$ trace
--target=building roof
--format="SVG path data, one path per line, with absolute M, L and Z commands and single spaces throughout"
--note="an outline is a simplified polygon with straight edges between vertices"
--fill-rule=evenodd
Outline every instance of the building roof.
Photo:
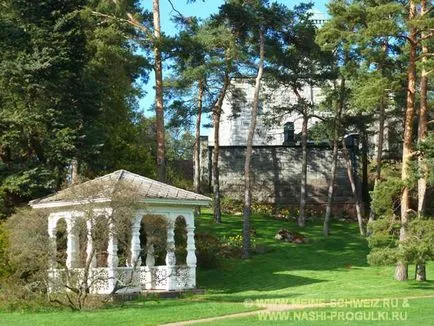
M 33 208 L 56 207 L 78 204 L 112 201 L 121 193 L 118 198 L 122 198 L 122 193 L 135 201 L 140 202 L 159 204 L 201 205 L 204 206 L 208 205 L 211 200 L 209 197 L 179 188 L 145 177 L 123 170 L 119 170 L 106 175 L 65 189 L 46 197 L 30 201 L 29 203 Z

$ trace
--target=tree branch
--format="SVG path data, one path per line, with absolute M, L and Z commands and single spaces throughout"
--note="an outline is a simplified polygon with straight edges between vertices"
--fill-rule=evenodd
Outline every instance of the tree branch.
M 90 10 L 91 13 L 96 16 L 105 18 L 128 24 L 136 28 L 144 33 L 152 40 L 154 39 L 152 32 L 145 26 L 136 20 L 131 13 L 127 13 L 127 15 L 128 19 L 126 19 L 107 14 L 92 10 Z
M 171 6 L 173 12 L 174 10 L 181 18 L 185 19 L 185 16 L 180 12 L 176 9 L 172 1 L 173 0 L 168 0 L 168 1 Z

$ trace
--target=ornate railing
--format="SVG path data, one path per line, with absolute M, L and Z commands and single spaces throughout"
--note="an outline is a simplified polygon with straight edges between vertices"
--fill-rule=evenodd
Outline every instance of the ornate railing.
M 50 283 L 50 291 L 55 292 L 62 291 L 68 287 L 77 288 L 86 284 L 92 293 L 103 294 L 113 293 L 114 288 L 116 293 L 124 293 L 139 292 L 149 290 L 169 290 L 169 284 L 172 290 L 177 290 L 190 289 L 195 287 L 195 269 L 187 266 L 175 266 L 171 268 L 167 266 L 155 266 L 153 267 L 141 266 L 136 268 L 130 267 L 104 268 L 90 268 L 88 277 L 85 277 L 85 268 L 61 269 L 52 269 L 48 270 Z

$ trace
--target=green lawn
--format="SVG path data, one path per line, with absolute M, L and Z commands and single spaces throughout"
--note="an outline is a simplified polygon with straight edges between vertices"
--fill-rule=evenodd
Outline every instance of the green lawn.
M 153 325 L 162 323 L 216 316 L 256 309 L 250 305 L 243 305 L 244 301 L 280 299 L 289 303 L 304 299 L 335 300 L 353 298 L 395 298 L 434 295 L 434 282 L 417 283 L 411 280 L 407 282 L 397 282 L 393 280 L 393 267 L 369 267 L 365 260 L 368 252 L 367 241 L 358 235 L 358 228 L 356 224 L 345 222 L 332 222 L 330 238 L 322 237 L 322 226 L 320 222 L 310 222 L 302 232 L 310 238 L 309 244 L 297 245 L 276 241 L 273 236 L 281 228 L 299 230 L 294 222 L 279 221 L 263 216 L 254 216 L 252 224 L 257 234 L 257 245 L 263 249 L 264 253 L 253 255 L 250 260 L 226 259 L 218 269 L 198 271 L 198 286 L 207 290 L 205 295 L 177 300 L 172 299 L 156 301 L 132 302 L 117 308 L 109 308 L 91 312 L 11 313 L 0 313 L 0 325 L 78 325 L 82 324 L 103 325 L 125 324 L 132 325 Z M 197 232 L 210 232 L 221 237 L 239 234 L 241 227 L 241 216 L 223 216 L 223 223 L 219 225 L 214 224 L 210 213 L 204 213 L 197 221 Z M 409 308 L 408 316 L 421 323 L 431 314 L 433 299 L 419 299 L 413 301 Z M 241 324 L 259 322 L 258 316 L 237 320 Z M 429 264 L 428 269 L 428 277 L 430 277 L 434 264 Z M 424 312 L 419 315 L 415 314 L 419 309 Z M 326 312 L 333 308 L 324 308 Z M 234 319 L 226 322 L 233 323 Z
M 89 325 L 142 325 L 157 325 L 163 323 L 173 322 L 191 319 L 218 316 L 244 311 L 254 310 L 256 308 L 250 307 L 246 307 L 241 304 L 227 303 L 221 302 L 217 304 L 209 301 L 200 301 L 167 299 L 157 302 L 153 301 L 130 303 L 121 308 L 117 308 L 103 309 L 91 312 L 61 312 L 39 313 L 4 313 L 0 314 L 0 325 L 18 325 L 23 326 L 27 325 L 37 326 L 78 325 L 82 326 Z
M 277 325 L 286 325 L 291 322 L 303 325 L 316 325 L 320 326 L 331 325 L 370 325 L 374 323 L 379 323 L 382 325 L 433 325 L 433 316 L 434 298 L 428 299 L 413 299 L 406 302 L 402 301 L 398 301 L 398 307 L 383 307 L 381 303 L 375 308 L 376 302 L 368 303 L 373 306 L 366 308 L 356 308 L 352 307 L 342 308 L 337 307 L 333 308 L 323 308 L 319 309 L 309 308 L 302 310 L 298 310 L 282 312 L 268 313 L 261 311 L 250 317 L 229 319 L 196 324 L 199 325 L 211 325 L 215 326 L 234 325 L 241 326 L 246 325 L 264 325 L 268 324 Z
M 327 238 L 322 237 L 322 223 L 310 223 L 305 230 L 300 230 L 294 222 L 283 222 L 260 216 L 255 216 L 252 225 L 257 231 L 257 245 L 265 246 L 266 254 L 256 255 L 251 259 L 227 261 L 221 269 L 202 271 L 198 274 L 198 285 L 208 290 L 207 298 L 212 300 L 237 301 L 271 298 L 318 298 L 325 299 L 395 297 L 434 294 L 434 280 L 422 284 L 414 281 L 398 282 L 393 280 L 394 267 L 372 267 L 367 264 L 366 257 L 369 251 L 366 240 L 359 236 L 357 223 L 334 222 L 331 227 L 331 235 Z M 211 215 L 204 214 L 198 221 L 198 229 L 215 233 L 222 237 L 241 232 L 241 217 L 225 217 L 221 226 L 210 223 Z M 273 236 L 281 227 L 302 232 L 310 238 L 309 244 L 298 245 L 276 241 Z M 428 277 L 430 277 L 430 271 L 434 264 L 428 265 Z M 410 267 L 410 278 L 413 278 L 414 268 Z

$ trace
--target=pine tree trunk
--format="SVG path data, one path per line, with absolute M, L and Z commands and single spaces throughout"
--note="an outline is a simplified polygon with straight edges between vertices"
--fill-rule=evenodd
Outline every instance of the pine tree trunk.
M 369 161 L 368 158 L 369 145 L 367 144 L 369 143 L 368 136 L 366 128 L 363 128 L 362 133 L 361 149 L 362 169 L 362 189 L 361 187 L 362 192 L 361 199 L 363 203 L 363 208 L 365 213 L 369 211 L 369 207 L 370 199 L 369 193 L 368 170 Z
M 374 183 L 374 190 L 380 180 L 381 176 L 382 160 L 382 156 L 384 140 L 384 131 L 385 115 L 385 111 L 384 98 L 382 97 L 380 101 L 379 124 L 378 137 L 377 142 L 376 165 L 376 169 Z M 369 221 L 371 221 L 375 220 L 375 213 L 371 208 L 369 217 Z
M 349 154 L 348 150 L 346 146 L 345 139 L 343 139 L 342 142 L 344 158 L 345 159 L 348 178 L 351 186 L 351 188 L 355 202 L 355 203 L 357 218 L 359 226 L 359 231 L 362 236 L 366 235 L 365 229 L 363 223 L 362 211 L 361 207 L 359 194 L 357 190 L 356 184 L 354 176 L 352 163 Z
M 418 281 L 426 281 L 426 265 L 421 263 L 420 263 L 416 265 L 415 274 L 415 279 Z
M 258 68 L 255 84 L 250 125 L 247 139 L 244 172 L 245 189 L 244 194 L 243 230 L 243 258 L 248 258 L 250 254 L 250 221 L 252 200 L 251 183 L 251 162 L 253 147 L 253 140 L 256 128 L 258 108 L 259 106 L 259 97 L 264 65 L 264 50 L 265 42 L 262 28 L 260 26 L 259 31 L 259 46 L 260 48 Z
M 153 50 L 154 54 L 155 87 L 156 93 L 155 101 L 156 107 L 156 129 L 157 151 L 157 170 L 158 180 L 164 182 L 166 181 L 166 173 L 165 150 L 165 138 L 164 119 L 163 96 L 163 85 L 161 52 L 158 43 L 161 36 L 160 17 L 159 0 L 153 0 L 153 14 L 154 36 L 155 37 Z
M 214 219 L 216 223 L 221 223 L 221 202 L 219 182 L 219 169 L 218 165 L 219 155 L 219 131 L 220 125 L 221 109 L 215 106 L 213 116 L 214 140 L 214 146 L 212 156 L 212 173 L 213 195 L 213 207 Z
M 201 176 L 200 165 L 201 160 L 200 159 L 200 136 L 201 122 L 203 101 L 204 87 L 203 79 L 198 82 L 198 94 L 197 113 L 195 131 L 195 141 L 193 153 L 193 160 L 194 170 L 193 183 L 195 193 L 200 193 Z M 195 216 L 199 216 L 201 212 L 201 207 L 197 206 L 194 211 Z
M 415 27 L 412 27 L 408 36 L 409 40 L 409 60 L 407 72 L 408 85 L 407 94 L 404 130 L 404 135 L 402 161 L 402 166 L 401 179 L 406 183 L 410 175 L 410 164 L 412 155 L 413 147 L 412 139 L 415 110 L 416 75 L 416 66 L 417 44 L 416 40 L 418 31 Z M 409 187 L 405 185 L 401 197 L 401 226 L 399 239 L 401 243 L 407 239 L 408 214 L 410 207 Z M 408 267 L 407 262 L 399 261 L 396 266 L 395 277 L 396 280 L 403 281 L 408 279 Z M 409 1 L 409 20 L 411 21 L 416 18 L 416 3 L 413 1 Z
M 330 228 L 330 221 L 332 209 L 334 194 L 334 186 L 336 177 L 338 154 L 338 149 L 340 130 L 340 121 L 343 107 L 343 103 L 344 99 L 342 94 L 345 88 L 345 80 L 343 77 L 341 80 L 340 90 L 341 94 L 339 99 L 336 102 L 335 116 L 334 129 L 333 140 L 332 161 L 331 172 L 328 187 L 328 192 L 326 209 L 324 223 L 323 228 L 323 232 L 324 236 L 328 236 Z
M 395 269 L 395 280 L 398 280 L 403 281 L 408 279 L 408 265 L 400 262 L 398 262 Z
M 333 140 L 332 161 L 330 178 L 328 186 L 328 193 L 326 209 L 323 230 L 324 236 L 329 236 L 329 228 L 333 202 L 334 194 L 334 185 L 336 177 L 337 164 L 338 152 L 338 136 L 335 135 Z
M 428 116 L 428 100 L 427 96 L 428 86 L 428 75 L 425 66 L 427 62 L 428 47 L 424 44 L 422 44 L 422 52 L 424 55 L 422 58 L 422 63 L 423 65 L 421 74 L 420 87 L 420 108 L 419 112 L 418 133 L 418 143 L 423 142 L 427 135 L 428 130 L 427 126 Z M 418 216 L 420 217 L 424 215 L 426 203 L 427 177 L 428 173 L 428 169 L 424 161 L 423 157 L 419 156 L 418 160 L 419 168 L 421 172 L 421 176 L 418 181 Z M 422 6 L 421 11 L 421 15 L 426 14 L 427 10 L 426 0 L 422 0 L 421 3 Z M 426 37 L 426 33 L 422 33 L 422 37 Z
M 307 192 L 306 188 L 307 186 L 307 142 L 308 134 L 307 136 L 308 130 L 308 116 L 306 111 L 303 115 L 302 128 L 301 136 L 302 154 L 302 169 L 301 173 L 300 194 L 300 203 L 298 220 L 298 224 L 300 227 L 304 227 L 306 218 L 305 213 L 306 202 Z
M 214 146 L 212 156 L 212 172 L 213 194 L 213 208 L 214 218 L 216 223 L 221 223 L 221 200 L 219 178 L 219 168 L 218 164 L 219 158 L 219 142 L 220 120 L 222 111 L 222 107 L 226 92 L 230 82 L 229 72 L 230 70 L 230 64 L 231 63 L 227 62 L 227 69 L 225 73 L 223 85 L 218 98 L 217 102 L 214 107 L 213 112 L 214 141 Z
M 305 105 L 304 100 L 300 94 L 298 88 L 293 86 L 293 91 L 297 97 L 299 103 L 303 105 L 303 108 L 301 112 L 303 118 L 302 123 L 301 137 L 302 157 L 302 164 L 300 182 L 300 197 L 299 214 L 297 220 L 297 222 L 300 227 L 304 227 L 306 218 L 305 214 L 306 200 L 307 193 L 306 189 L 307 185 L 307 151 L 308 129 L 308 120 L 309 118 L 308 113 L 308 109 Z M 312 90 L 310 95 L 312 96 Z M 312 97 L 311 102 L 313 103 Z
M 195 192 L 200 193 L 200 182 L 201 178 L 200 171 L 200 136 L 201 120 L 203 101 L 204 88 L 204 84 L 202 80 L 200 80 L 198 86 L 197 110 L 197 114 L 195 130 L 195 140 L 193 157 L 194 163 L 194 188 Z
M 428 116 L 428 100 L 427 96 L 428 86 L 428 75 L 425 66 L 427 62 L 428 47 L 424 44 L 422 44 L 422 54 L 424 55 L 422 58 L 422 68 L 420 84 L 420 104 L 418 128 L 418 143 L 423 142 L 427 135 L 428 130 L 427 126 Z M 421 172 L 421 176 L 418 180 L 418 218 L 424 217 L 425 212 L 427 184 L 427 176 L 429 172 L 422 156 L 418 156 L 418 161 L 419 169 Z M 426 268 L 425 264 L 416 264 L 416 281 L 426 281 Z M 427 14 L 427 7 L 426 0 L 421 0 L 421 15 Z M 425 37 L 426 33 L 422 33 L 421 36 Z

